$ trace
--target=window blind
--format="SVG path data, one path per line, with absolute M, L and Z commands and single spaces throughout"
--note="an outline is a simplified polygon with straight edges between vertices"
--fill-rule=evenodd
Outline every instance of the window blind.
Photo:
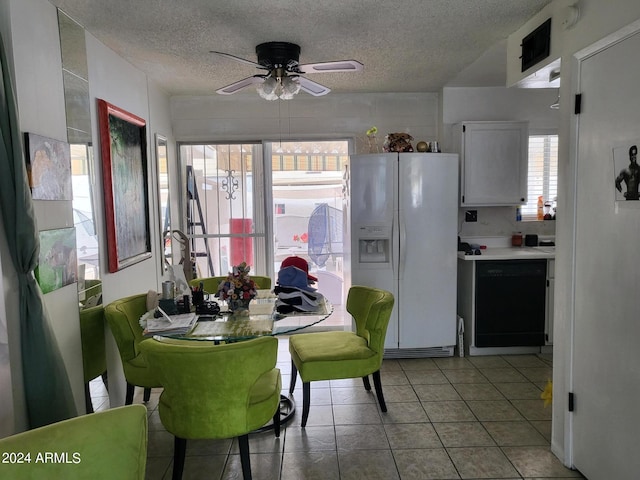
M 537 211 L 538 197 L 542 196 L 545 203 L 547 202 L 554 205 L 557 198 L 558 135 L 535 135 L 529 137 L 528 162 L 528 200 L 527 204 L 521 207 L 522 220 L 527 221 L 533 221 L 537 220 Z

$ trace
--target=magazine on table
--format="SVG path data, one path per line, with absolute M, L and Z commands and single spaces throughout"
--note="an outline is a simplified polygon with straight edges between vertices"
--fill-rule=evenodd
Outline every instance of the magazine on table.
M 178 335 L 184 335 L 191 331 L 195 324 L 197 319 L 196 313 L 188 313 L 173 315 L 168 315 L 160 308 L 157 309 L 163 316 L 156 318 L 153 316 L 147 319 L 147 325 L 144 334 L 148 336 L 160 333 Z

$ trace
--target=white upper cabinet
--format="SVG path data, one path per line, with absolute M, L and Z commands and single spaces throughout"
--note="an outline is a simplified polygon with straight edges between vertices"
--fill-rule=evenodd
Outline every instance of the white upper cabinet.
M 528 151 L 528 122 L 464 122 L 454 126 L 454 142 L 459 150 L 461 164 L 460 173 L 460 206 L 508 206 L 525 204 L 527 199 Z

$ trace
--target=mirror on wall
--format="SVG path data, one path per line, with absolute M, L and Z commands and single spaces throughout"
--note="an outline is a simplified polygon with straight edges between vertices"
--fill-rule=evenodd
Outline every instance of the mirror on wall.
M 78 288 L 79 302 L 81 306 L 91 306 L 101 302 L 100 259 L 100 252 L 95 220 L 95 203 L 94 199 L 95 169 L 93 150 L 91 113 L 86 46 L 84 28 L 59 9 L 58 18 L 62 63 L 62 70 L 67 128 L 67 139 L 71 147 L 73 200 L 72 205 L 74 226 L 76 230 L 76 238 L 78 265 Z
M 169 191 L 169 164 L 168 157 L 167 138 L 160 134 L 156 133 L 155 138 L 155 145 L 157 165 L 158 172 L 157 173 L 158 183 L 157 188 L 158 196 L 160 235 L 160 253 L 161 271 L 164 273 L 172 262 L 171 227 L 170 202 Z
M 74 227 L 76 228 L 76 242 L 79 276 L 93 286 L 97 283 L 88 280 L 99 280 L 100 276 L 99 263 L 99 247 L 94 218 L 93 191 L 93 177 L 91 147 L 86 144 L 71 144 L 72 177 L 73 199 L 72 203 Z

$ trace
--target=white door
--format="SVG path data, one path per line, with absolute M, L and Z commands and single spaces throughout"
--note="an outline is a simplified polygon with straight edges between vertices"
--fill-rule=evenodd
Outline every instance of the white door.
M 640 98 L 638 94 L 640 34 L 636 34 L 582 60 L 579 90 L 582 94 L 582 112 L 579 117 L 578 135 L 575 256 L 575 300 L 573 368 L 573 391 L 575 395 L 575 407 L 573 417 L 573 463 L 588 479 L 636 479 L 640 470 L 640 459 L 638 443 L 640 423 L 640 312 L 638 297 L 640 290 L 640 269 L 638 265 L 640 237 L 640 201 L 620 201 L 616 208 L 614 183 L 621 168 L 614 166 L 613 149 L 621 148 L 625 157 L 625 167 L 629 165 L 628 149 L 633 145 L 640 145 Z
M 399 271 L 399 288 L 396 303 L 399 310 L 399 347 L 403 349 L 453 346 L 456 342 L 457 213 L 458 156 L 453 154 L 404 154 L 400 154 L 398 175 L 400 248 Z

